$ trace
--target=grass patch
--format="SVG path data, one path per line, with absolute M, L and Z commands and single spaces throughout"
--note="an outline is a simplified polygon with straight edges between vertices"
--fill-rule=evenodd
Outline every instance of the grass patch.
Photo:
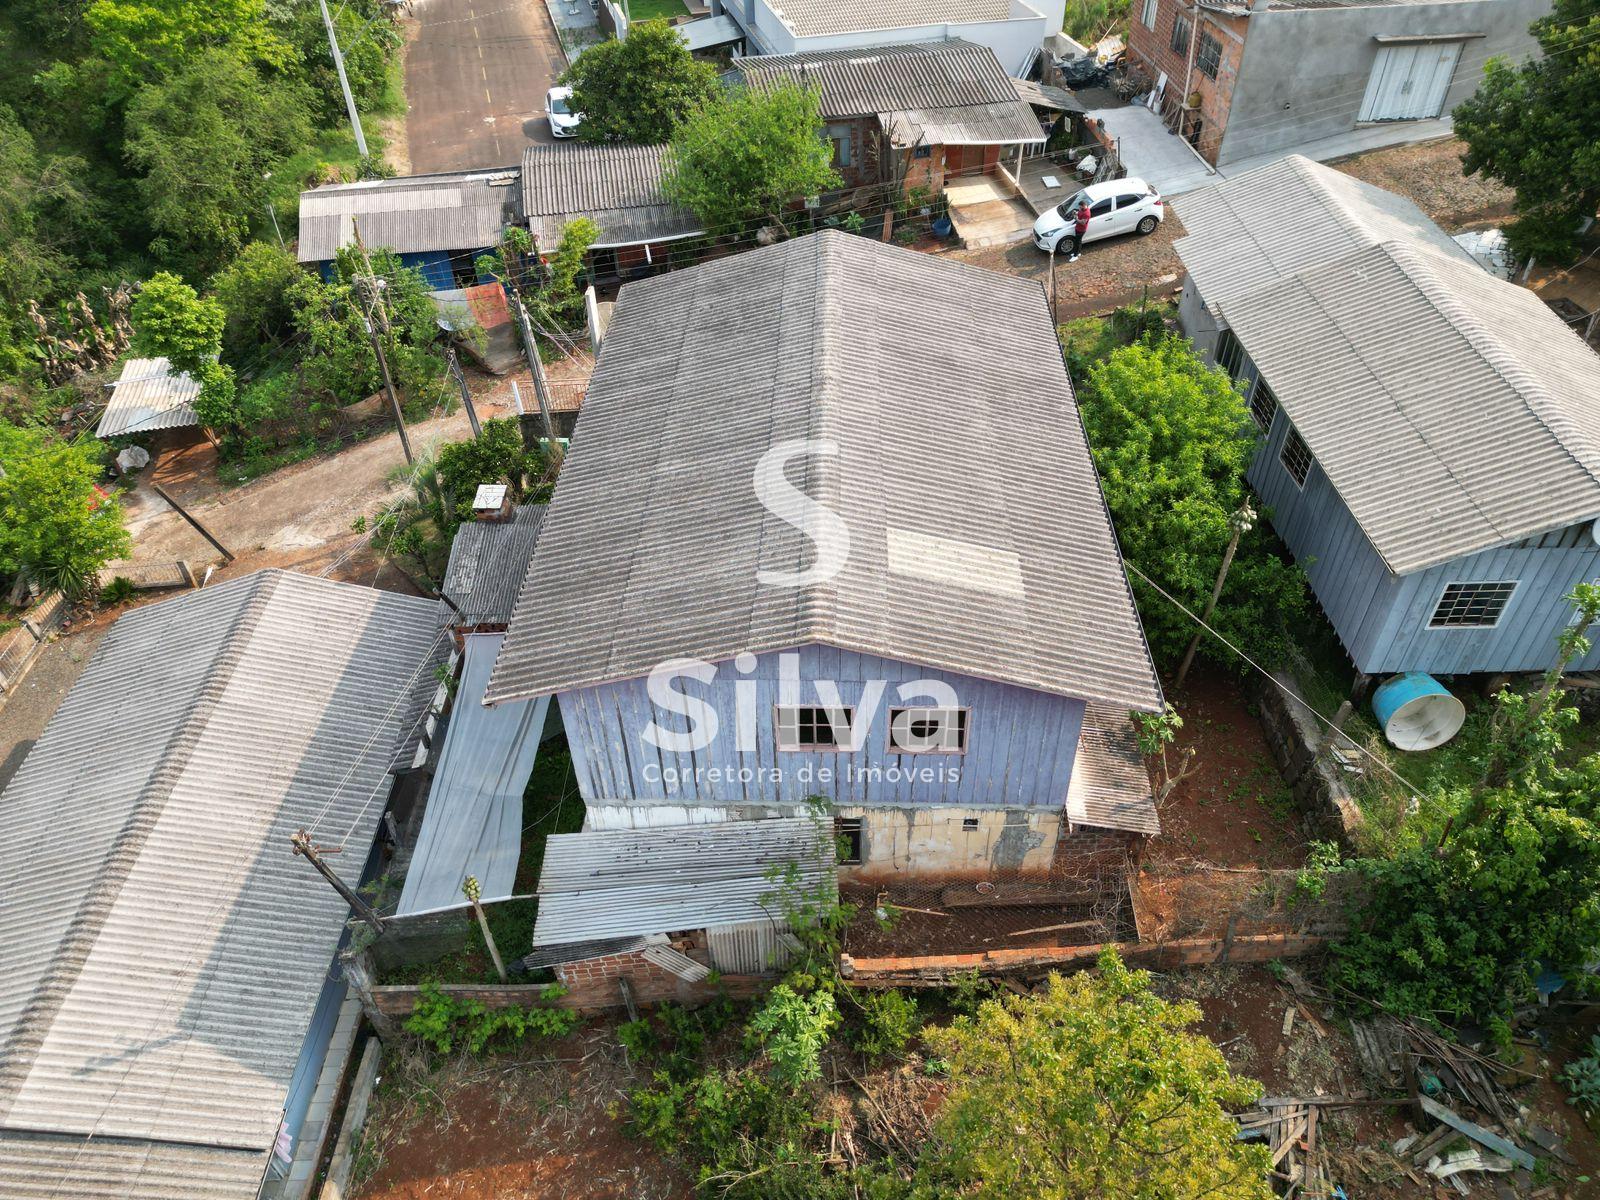
M 636 22 L 650 20 L 665 20 L 670 22 L 673 18 L 688 16 L 688 10 L 682 0 L 625 0 L 625 5 L 630 22 Z

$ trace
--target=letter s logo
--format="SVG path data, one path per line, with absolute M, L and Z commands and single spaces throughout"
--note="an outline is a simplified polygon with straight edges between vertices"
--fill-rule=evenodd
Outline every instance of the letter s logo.
M 757 569 L 757 579 L 762 585 L 795 588 L 828 581 L 837 575 L 847 561 L 850 547 L 850 531 L 841 516 L 790 483 L 785 474 L 785 466 L 791 458 L 811 454 L 834 457 L 838 452 L 837 443 L 828 440 L 792 439 L 775 445 L 757 461 L 753 481 L 757 497 L 768 511 L 804 534 L 816 547 L 816 560 L 810 567 L 797 571 Z

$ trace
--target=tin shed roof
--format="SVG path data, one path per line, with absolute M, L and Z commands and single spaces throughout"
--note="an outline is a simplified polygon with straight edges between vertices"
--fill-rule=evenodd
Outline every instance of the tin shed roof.
M 836 118 L 883 114 L 900 144 L 913 144 L 921 136 L 929 145 L 1040 142 L 1046 140 L 1038 122 L 989 47 L 958 40 L 944 42 L 739 58 L 733 65 L 750 86 L 768 89 L 787 83 L 817 88 L 823 117 Z
M 1015 17 L 1012 0 L 870 0 L 862 3 L 842 4 L 829 0 L 770 0 L 776 17 L 798 37 L 807 37 L 899 28 L 912 29 L 951 24 L 1006 21 Z
M 835 851 L 831 825 L 805 816 L 633 830 L 590 831 L 549 837 L 538 890 L 539 901 L 533 940 L 534 947 L 604 938 L 665 933 L 762 919 L 783 920 L 780 892 L 792 886 L 800 896 L 835 888 Z M 792 881 L 776 882 L 771 869 L 795 866 Z
M 0 947 L 0 1195 L 24 1195 L 43 1178 L 79 1199 L 158 1194 L 170 1200 L 254 1196 L 306 1031 L 348 913 L 345 903 L 287 845 L 290 832 L 319 822 L 323 842 L 343 841 L 348 852 L 328 861 L 354 885 L 381 815 L 391 759 L 416 673 L 442 632 L 434 603 L 272 569 L 133 611 L 117 621 L 0 798 Z
M 523 208 L 532 233 L 542 246 L 557 242 L 567 221 L 586 216 L 599 227 L 598 248 L 676 238 L 700 232 L 700 224 L 692 214 L 669 203 L 661 187 L 665 146 L 646 146 L 620 143 L 598 144 L 580 143 L 528 146 L 524 152 L 522 179 Z
M 498 170 L 445 173 L 326 185 L 300 193 L 298 255 L 300 262 L 319 262 L 333 259 L 338 248 L 354 243 L 356 227 L 368 249 L 386 247 L 398 253 L 476 251 L 497 245 L 506 226 L 515 222 L 519 191 L 515 166 Z
M 441 593 L 461 610 L 451 616 L 452 622 L 459 625 L 508 624 L 515 610 L 517 599 L 537 544 L 547 505 L 518 505 L 510 522 L 475 521 L 461 525 L 454 538 Z
M 117 381 L 113 384 L 110 398 L 96 430 L 96 438 L 107 438 L 199 424 L 194 405 L 200 389 L 199 382 L 186 373 L 173 371 L 166 357 L 127 359 Z
M 831 230 L 623 286 L 579 428 L 487 695 L 491 703 L 645 676 L 665 660 L 690 657 L 711 661 L 819 643 L 1058 694 L 1154 710 L 1160 695 L 1041 285 Z M 757 573 L 804 571 L 818 556 L 800 515 L 777 516 L 757 494 L 758 474 L 770 493 L 803 492 L 841 518 L 849 541 L 836 575 L 794 586 L 764 585 Z
M 1156 835 L 1161 830 L 1145 761 L 1139 750 L 1132 721 L 1126 711 L 1103 704 L 1087 705 L 1068 789 L 1066 812 L 1072 824 Z

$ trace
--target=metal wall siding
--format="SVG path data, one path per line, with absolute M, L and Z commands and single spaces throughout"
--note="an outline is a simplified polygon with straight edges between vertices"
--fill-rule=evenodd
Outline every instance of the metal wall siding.
M 773 710 L 779 702 L 779 654 L 759 655 L 754 673 L 746 677 L 724 662 L 710 687 L 679 679 L 677 689 L 705 699 L 717 713 L 720 731 L 709 747 L 694 753 L 667 753 L 647 743 L 642 736 L 652 718 L 671 730 L 688 728 L 683 719 L 655 709 L 643 679 L 561 694 L 560 704 L 585 802 L 634 801 L 705 804 L 797 803 L 814 794 L 826 794 L 836 801 L 880 805 L 1033 805 L 1058 808 L 1066 800 L 1085 706 L 1084 702 L 818 645 L 799 648 L 800 703 L 820 703 L 810 680 L 835 680 L 843 703 L 856 706 L 858 723 L 868 715 L 861 706 L 865 681 L 887 680 L 863 747 L 855 753 L 803 753 L 777 750 Z M 967 754 L 894 755 L 887 750 L 887 708 L 928 701 L 899 701 L 896 689 L 902 682 L 932 678 L 949 684 L 970 711 Z M 737 731 L 738 681 L 755 684 L 756 740 L 752 751 L 739 753 Z M 933 781 L 860 777 L 862 770 L 897 768 L 907 772 L 955 772 L 959 778 Z M 698 780 L 695 770 L 752 771 L 749 781 Z M 782 779 L 761 778 L 762 768 L 781 768 Z M 670 771 L 684 778 L 678 783 L 663 782 Z M 825 768 L 832 781 L 817 778 Z
M 736 974 L 760 974 L 784 966 L 790 955 L 788 948 L 780 941 L 781 928 L 769 919 L 707 927 L 706 934 L 708 951 L 715 969 L 721 972 Z

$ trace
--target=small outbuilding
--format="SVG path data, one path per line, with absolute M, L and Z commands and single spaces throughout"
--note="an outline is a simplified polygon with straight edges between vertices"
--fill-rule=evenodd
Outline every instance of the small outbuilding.
M 120 377 L 110 386 L 111 394 L 96 430 L 97 439 L 153 434 L 162 430 L 194 426 L 200 424 L 194 406 L 200 390 L 200 383 L 187 373 L 173 370 L 165 357 L 126 359 Z

